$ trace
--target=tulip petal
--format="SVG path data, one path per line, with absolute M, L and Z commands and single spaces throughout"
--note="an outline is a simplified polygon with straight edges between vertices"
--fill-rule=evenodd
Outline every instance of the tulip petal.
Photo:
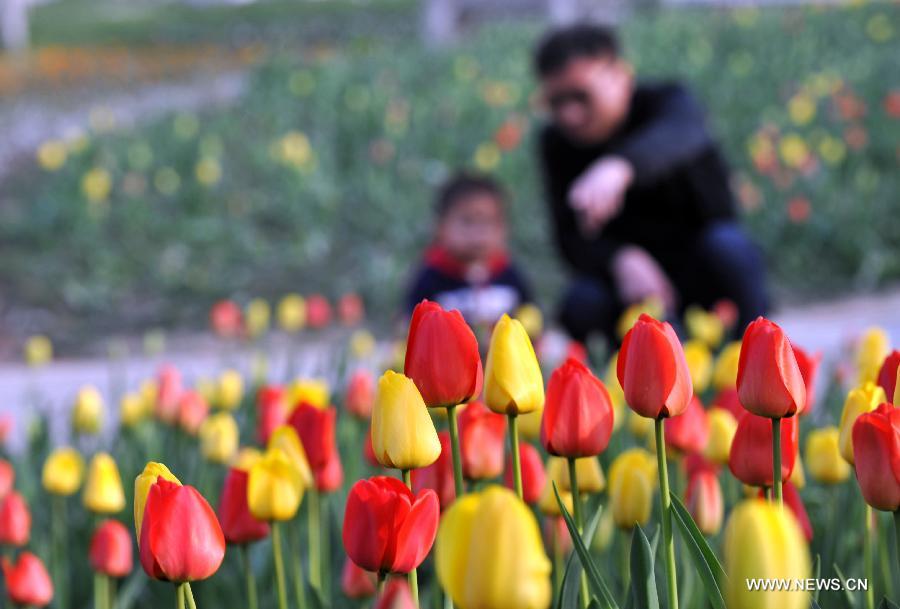
M 397 542 L 397 548 L 391 571 L 406 573 L 419 566 L 431 550 L 437 532 L 440 508 L 437 494 L 429 488 L 420 492 L 396 534 Z

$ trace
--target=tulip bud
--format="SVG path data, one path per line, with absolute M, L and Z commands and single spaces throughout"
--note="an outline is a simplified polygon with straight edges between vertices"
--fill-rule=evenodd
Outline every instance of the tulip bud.
M 0 500 L 0 545 L 20 547 L 27 545 L 30 538 L 31 516 L 28 506 L 23 497 L 17 491 L 12 491 Z
M 254 298 L 246 305 L 245 315 L 247 335 L 251 338 L 257 338 L 265 333 L 268 329 L 270 323 L 271 309 L 268 302 L 261 298 Z
M 371 431 L 373 450 L 377 459 L 384 467 L 409 470 L 427 466 L 435 462 L 440 454 L 441 448 L 433 422 L 418 390 L 412 380 L 401 374 L 388 370 L 379 380 L 376 400 L 372 416 Z
M 201 425 L 208 415 L 209 411 L 209 404 L 198 391 L 190 390 L 183 392 L 179 400 L 178 409 L 178 423 L 182 430 L 191 435 L 196 435 Z
M 879 371 L 877 379 L 878 385 L 882 387 L 888 400 L 892 400 L 896 393 L 898 371 L 900 373 L 900 350 L 893 350 L 885 359 Z
M 489 347 L 485 369 L 485 402 L 490 409 L 499 414 L 513 415 L 526 414 L 542 408 L 544 401 L 544 391 L 542 375 L 530 338 L 520 322 L 504 314 L 494 327 Z
M 343 593 L 347 598 L 354 599 L 364 599 L 374 596 L 376 591 L 376 574 L 371 572 L 366 571 L 357 566 L 351 559 L 345 559 L 341 575 L 341 588 Z
M 414 310 L 410 323 L 405 357 L 404 372 L 418 387 L 426 404 L 430 407 L 448 407 L 468 402 L 481 393 L 483 378 L 482 366 L 476 338 L 458 310 L 445 311 L 436 303 L 425 300 L 418 304 Z
M 717 464 L 724 464 L 728 462 L 733 440 L 738 424 L 733 414 L 724 408 L 714 407 L 707 411 L 709 427 L 709 435 L 704 454 L 706 458 Z
M 840 453 L 839 442 L 839 429 L 833 426 L 811 431 L 807 438 L 805 458 L 810 475 L 814 480 L 826 484 L 837 484 L 847 479 L 851 471 L 850 467 L 843 459 Z
M 16 477 L 14 468 L 10 462 L 4 459 L 0 459 L 0 499 L 1 499 L 10 493 L 13 489 Z
M 254 518 L 263 521 L 286 521 L 292 519 L 298 510 L 303 497 L 305 487 L 302 474 L 286 452 L 280 448 L 273 446 L 268 449 L 262 458 L 251 466 L 248 475 L 247 497 L 250 511 Z
M 701 532 L 711 536 L 717 534 L 722 525 L 724 506 L 721 487 L 717 476 L 714 470 L 707 468 L 699 470 L 690 476 L 685 496 L 685 502 L 687 508 Z
M 550 583 L 551 565 L 545 553 L 537 521 L 526 505 L 511 490 L 497 486 L 492 486 L 483 491 L 466 495 L 455 502 L 446 512 L 441 522 L 436 545 L 436 571 L 442 587 L 450 594 L 455 606 L 461 609 L 546 609 L 550 604 L 552 592 Z
M 239 431 L 237 423 L 231 413 L 223 412 L 208 417 L 200 426 L 199 435 L 202 456 L 211 462 L 223 464 L 228 463 L 235 455 L 239 446 Z
M 155 462 L 148 462 L 141 474 L 136 477 L 134 488 L 134 516 L 136 536 L 139 544 L 141 539 L 141 529 L 145 507 L 150 487 L 155 484 L 160 478 L 179 485 L 179 481 L 164 464 Z
M 11 563 L 7 558 L 2 558 L 2 567 L 5 579 L 7 597 L 15 604 L 24 607 L 45 607 L 52 601 L 54 592 L 53 585 L 45 566 L 39 558 L 30 552 L 25 551 L 20 554 L 15 563 Z
M 665 439 L 667 448 L 685 454 L 702 453 L 708 442 L 710 431 L 707 413 L 699 399 L 694 395 L 685 411 L 679 415 L 671 418 L 665 426 Z
M 335 492 L 343 486 L 344 477 L 342 464 L 339 451 L 336 450 L 331 453 L 327 462 L 321 467 L 314 472 L 314 480 L 316 489 L 320 493 L 328 493 Z
M 69 496 L 77 492 L 81 485 L 84 473 L 84 460 L 78 451 L 72 448 L 58 448 L 48 455 L 42 470 L 42 485 L 47 492 L 56 495 Z
M 609 501 L 615 522 L 618 527 L 629 530 L 636 525 L 645 525 L 649 520 L 652 509 L 652 502 L 657 483 L 657 463 L 654 455 L 643 449 L 635 448 L 624 451 L 616 457 L 610 468 Z
M 122 510 L 125 506 L 126 501 L 118 468 L 113 458 L 106 453 L 97 453 L 91 460 L 88 470 L 87 479 L 83 493 L 83 503 L 88 510 L 98 514 L 113 514 Z
M 331 306 L 326 298 L 320 294 L 310 294 L 306 300 L 306 324 L 313 329 L 320 329 L 328 325 L 331 321 L 332 315 Z
M 127 393 L 123 395 L 120 401 L 119 416 L 120 423 L 125 427 L 132 428 L 143 422 L 149 413 L 143 398 L 139 393 Z
M 840 422 L 840 433 L 839 440 L 841 455 L 849 464 L 853 465 L 854 461 L 852 434 L 853 425 L 861 414 L 873 411 L 882 403 L 887 401 L 883 389 L 872 382 L 867 382 L 862 386 L 850 391 L 845 401 Z
M 279 301 L 276 314 L 279 325 L 283 331 L 293 334 L 302 329 L 306 322 L 306 304 L 304 299 L 299 294 L 288 294 Z
M 770 487 L 773 483 L 772 434 L 772 423 L 770 419 L 747 412 L 740 419 L 732 444 L 729 460 L 729 467 L 733 475 L 745 484 L 758 487 Z M 797 420 L 795 416 L 783 420 L 780 427 L 782 456 L 781 473 L 782 480 L 790 479 L 795 466 L 799 437 Z
M 270 435 L 274 429 L 286 422 L 288 414 L 288 408 L 283 389 L 277 386 L 269 385 L 260 388 L 257 395 L 257 441 L 264 445 L 268 443 Z
M 24 351 L 25 360 L 28 365 L 34 367 L 38 367 L 43 365 L 53 359 L 53 348 L 52 343 L 48 337 L 41 335 L 35 335 L 28 338 L 25 344 Z
M 815 354 L 809 354 L 804 350 L 794 344 L 793 351 L 805 386 L 806 394 L 805 403 L 799 413 L 804 416 L 811 413 L 815 404 L 815 394 L 814 389 L 819 365 L 823 356 L 820 352 Z
M 92 570 L 114 578 L 121 578 L 130 574 L 133 568 L 132 545 L 130 532 L 122 523 L 116 520 L 108 519 L 102 522 L 92 536 L 89 549 L 89 560 Z
M 155 409 L 156 416 L 163 422 L 169 424 L 175 423 L 178 419 L 179 411 L 179 403 L 183 390 L 181 374 L 173 365 L 163 365 L 160 369 L 158 374 Z
M 725 567 L 728 578 L 724 584 L 726 603 L 729 609 L 806 609 L 809 604 L 808 592 L 788 590 L 750 590 L 746 583 L 750 579 L 783 579 L 795 581 L 810 577 L 810 562 L 808 546 L 795 519 L 789 510 L 783 510 L 777 505 L 758 499 L 742 501 L 733 511 L 726 526 L 724 543 Z
M 102 425 L 104 407 L 103 398 L 97 389 L 92 386 L 84 386 L 79 391 L 75 403 L 72 415 L 72 425 L 76 433 L 85 434 L 95 434 L 99 432 Z
M 876 381 L 881 367 L 889 351 L 889 339 L 885 331 L 879 327 L 870 327 L 864 333 L 858 342 L 856 353 L 856 363 L 859 385 Z
M 363 319 L 365 315 L 365 307 L 362 299 L 358 294 L 352 293 L 348 293 L 341 296 L 337 303 L 338 315 L 341 322 L 344 326 L 352 327 L 360 323 Z
M 737 384 L 740 401 L 744 408 L 755 415 L 771 418 L 790 417 L 802 411 L 806 403 L 806 387 L 792 347 L 781 327 L 761 317 L 749 325 L 744 335 L 740 357 Z
M 381 476 L 357 481 L 350 490 L 345 510 L 342 538 L 347 555 L 360 567 L 366 570 L 376 572 L 406 573 L 418 567 L 431 549 L 438 526 L 439 504 L 437 496 L 433 491 L 426 489 L 415 495 L 398 479 Z
M 293 466 L 298 472 L 305 488 L 311 488 L 314 483 L 314 477 L 303 445 L 295 429 L 289 425 L 285 424 L 275 429 L 270 437 L 267 448 L 277 448 L 283 451 Z M 256 458 L 246 469 L 248 471 L 260 458 Z
M 900 509 L 900 410 L 885 402 L 872 412 L 861 414 L 853 427 L 853 444 L 856 476 L 864 499 L 873 508 L 884 511 L 894 512 Z
M 218 517 L 226 542 L 232 544 L 244 544 L 261 540 L 268 536 L 270 528 L 268 524 L 255 518 L 250 511 L 248 503 L 248 475 L 247 471 L 231 467 L 226 475 L 222 489 L 218 511 Z
M 352 374 L 348 383 L 345 402 L 347 410 L 350 414 L 359 419 L 365 420 L 370 418 L 375 402 L 375 388 L 371 373 L 365 369 L 358 369 Z
M 472 480 L 494 479 L 502 474 L 504 466 L 506 418 L 488 409 L 479 401 L 473 401 L 466 405 L 459 416 L 459 428 L 463 473 L 466 478 Z
M 646 418 L 655 419 L 677 416 L 687 408 L 693 394 L 689 372 L 682 347 L 671 325 L 656 320 L 643 313 L 630 331 L 625 335 L 617 362 L 617 375 L 624 392 L 626 401 L 633 411 Z
M 519 445 L 523 492 L 523 500 L 529 504 L 537 503 L 547 483 L 547 478 L 540 452 L 533 446 L 524 442 Z M 505 463 L 504 484 L 509 488 L 514 489 L 514 484 L 512 466 L 512 458 L 508 456 Z
M 684 345 L 685 360 L 688 366 L 689 371 L 694 392 L 701 393 L 707 389 L 711 381 L 713 370 L 713 363 L 712 354 L 705 342 L 695 340 L 689 340 Z
M 301 378 L 293 381 L 288 388 L 288 401 L 290 405 L 295 407 L 300 404 L 305 404 L 320 409 L 324 409 L 328 407 L 330 403 L 331 390 L 327 381 L 323 379 L 313 378 Z
M 238 371 L 230 369 L 222 372 L 218 379 L 215 395 L 215 404 L 220 408 L 227 410 L 233 410 L 239 407 L 243 398 L 244 392 L 244 383 L 243 378 Z
M 573 359 L 569 359 L 553 372 L 549 380 L 541 432 L 541 442 L 550 454 L 572 458 L 600 455 L 606 448 L 613 431 L 614 414 L 610 396 L 604 384 L 581 363 Z
M 723 338 L 725 329 L 722 319 L 717 315 L 694 305 L 690 305 L 686 310 L 684 316 L 685 327 L 693 340 L 700 341 L 710 348 L 715 348 L 720 344 Z
M 336 418 L 336 410 L 332 407 L 321 409 L 302 403 L 293 412 L 288 420 L 288 424 L 292 426 L 297 433 L 306 455 L 309 464 L 315 477 L 320 476 L 322 471 L 329 466 L 334 467 L 336 462 L 337 448 L 335 432 Z
M 715 362 L 713 374 L 713 386 L 719 391 L 736 388 L 740 355 L 742 346 L 740 341 L 733 341 L 725 346 L 719 354 Z

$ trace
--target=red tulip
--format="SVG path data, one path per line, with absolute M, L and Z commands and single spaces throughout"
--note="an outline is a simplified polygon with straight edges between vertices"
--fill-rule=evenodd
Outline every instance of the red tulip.
M 569 358 L 551 374 L 548 384 L 541 426 L 541 443 L 550 454 L 569 458 L 576 458 L 599 455 L 606 449 L 612 433 L 614 418 L 614 412 L 610 396 L 604 384 L 580 361 Z
M 225 538 L 214 511 L 198 491 L 190 486 L 182 486 L 159 477 L 156 483 L 150 487 L 145 506 L 139 543 L 140 561 L 146 573 L 153 578 L 177 583 L 206 579 L 215 573 L 223 561 L 225 550 Z
M 813 528 L 807 512 L 796 486 L 786 480 L 783 484 L 783 500 L 785 505 L 790 509 L 800 526 L 807 541 L 812 541 L 813 537 Z M 765 498 L 766 494 L 765 489 L 760 489 L 759 498 Z
M 4 459 L 0 459 L 0 499 L 6 496 L 13 489 L 15 481 L 15 470 L 11 463 Z
M 732 444 L 729 459 L 729 467 L 733 475 L 745 484 L 752 486 L 769 487 L 773 485 L 772 430 L 772 421 L 768 418 L 745 412 L 739 420 L 737 429 Z M 782 480 L 789 479 L 794 467 L 799 441 L 799 427 L 795 416 L 782 421 L 780 430 L 782 451 L 781 470 Z
M 683 462 L 686 475 L 688 479 L 696 474 L 703 472 L 708 472 L 718 476 L 719 466 L 706 458 L 701 454 L 694 453 L 686 455 Z
M 885 359 L 879 371 L 877 382 L 884 390 L 888 401 L 893 401 L 897 379 L 897 370 L 900 365 L 900 350 L 894 350 Z
M 736 388 L 727 388 L 719 391 L 711 403 L 713 407 L 719 407 L 729 411 L 734 416 L 736 420 L 740 419 L 746 411 L 741 404 L 739 398 L 738 393 Z
M 411 479 L 413 490 L 418 493 L 425 489 L 430 489 L 436 492 L 442 510 L 450 506 L 455 499 L 455 490 L 453 474 L 450 439 L 448 431 L 440 431 L 438 435 L 441 445 L 441 453 L 436 462 L 426 467 L 412 470 Z
M 160 420 L 167 423 L 173 423 L 178 419 L 179 402 L 183 389 L 181 373 L 176 367 L 170 364 L 163 364 L 159 370 L 157 380 L 157 393 L 155 413 Z
M 459 427 L 462 463 L 464 476 L 468 479 L 477 480 L 496 478 L 502 474 L 504 465 L 506 418 L 489 410 L 480 401 L 473 401 L 466 406 L 459 415 Z
M 528 504 L 537 503 L 546 485 L 546 473 L 542 457 L 535 447 L 528 443 L 522 442 L 519 447 L 523 492 L 523 500 Z M 504 483 L 509 489 L 514 489 L 514 484 L 512 466 L 512 459 L 508 456 L 506 460 Z
M 698 469 L 689 477 L 685 497 L 685 503 L 687 508 L 701 532 L 707 535 L 714 535 L 720 530 L 724 513 L 724 504 L 721 487 L 718 477 L 712 467 L 703 469 Z
M 133 568 L 133 563 L 131 533 L 126 526 L 117 520 L 107 519 L 102 522 L 96 530 L 91 540 L 89 551 L 89 560 L 92 570 L 116 578 L 121 578 L 130 574 Z
M 879 510 L 893 512 L 900 509 L 900 410 L 885 402 L 873 411 L 859 416 L 853 426 L 852 437 L 856 475 L 863 497 L 868 504 Z
M 405 374 L 412 379 L 420 391 L 426 404 L 431 407 L 447 407 L 465 403 L 481 394 L 483 379 L 482 364 L 475 335 L 457 310 L 445 311 L 436 303 L 424 300 L 415 307 L 410 323 L 405 360 Z
M 791 417 L 802 410 L 806 403 L 806 387 L 791 344 L 780 327 L 765 318 L 760 318 L 748 325 L 743 338 L 738 366 L 737 387 L 739 398 L 745 409 L 756 415 L 771 418 Z
M 821 351 L 811 355 L 798 346 L 794 345 L 793 351 L 804 382 L 806 393 L 806 401 L 800 413 L 802 415 L 806 415 L 813 411 L 815 400 L 815 396 L 814 389 L 819 366 L 822 359 Z
M 178 421 L 179 425 L 183 430 L 192 435 L 196 435 L 201 425 L 209 413 L 209 405 L 202 395 L 198 392 L 193 390 L 187 390 L 182 393 L 178 405 Z
M 288 414 L 288 408 L 284 390 L 281 386 L 267 385 L 260 388 L 257 394 L 257 440 L 262 445 L 266 445 L 275 429 L 286 422 Z
M 261 540 L 268 536 L 270 528 L 268 523 L 258 520 L 252 516 L 249 509 L 247 496 L 248 474 L 245 470 L 230 468 L 225 478 L 221 494 L 218 512 L 219 521 L 226 541 L 231 544 L 244 544 Z
M 670 324 L 658 321 L 643 313 L 625 336 L 617 359 L 617 376 L 624 393 L 626 401 L 632 410 L 644 417 L 656 419 L 676 416 L 686 409 L 693 394 L 691 379 L 682 346 Z
M 375 383 L 371 372 L 362 368 L 355 371 L 351 376 L 348 382 L 346 398 L 346 405 L 347 411 L 357 418 L 364 419 L 368 419 L 371 415 L 375 399 Z
M 316 473 L 327 465 L 332 464 L 333 456 L 337 449 L 335 437 L 336 411 L 333 407 L 321 409 L 305 403 L 300 403 L 289 416 L 288 422 L 296 431 L 303 445 L 311 469 Z
M 672 418 L 665 427 L 665 437 L 667 446 L 683 453 L 700 453 L 705 449 L 709 435 L 709 425 L 706 411 L 698 398 L 694 396 L 689 404 L 688 408 L 681 414 Z
M 343 543 L 348 556 L 361 568 L 374 572 L 406 573 L 418 567 L 430 551 L 436 535 L 439 515 L 439 503 L 436 493 L 428 488 L 415 495 L 398 479 L 382 476 L 357 481 L 351 488 L 347 500 L 343 528 Z
M 320 294 L 312 294 L 306 298 L 306 320 L 307 324 L 310 328 L 317 329 L 323 328 L 329 324 L 332 316 L 331 307 L 327 299 Z
M 243 332 L 243 313 L 240 307 L 234 302 L 230 300 L 222 300 L 214 304 L 210 312 L 210 321 L 213 331 L 219 336 L 225 338 L 234 338 L 240 336 Z
M 340 319 L 342 324 L 346 326 L 352 326 L 358 324 L 363 318 L 365 314 L 365 308 L 362 300 L 357 294 L 351 293 L 347 293 L 340 298 L 337 306 Z
M 52 601 L 54 592 L 53 585 L 45 566 L 39 558 L 30 552 L 24 551 L 18 557 L 16 563 L 11 563 L 8 558 L 2 558 L 2 567 L 5 579 L 7 596 L 16 605 L 35 607 L 45 607 Z
M 376 591 L 376 577 L 375 573 L 366 571 L 358 566 L 351 560 L 347 559 L 344 563 L 341 576 L 341 587 L 344 595 L 351 599 L 361 599 L 370 597 L 374 595 Z
M 371 428 L 365 437 L 363 452 L 364 457 L 371 466 L 377 469 L 382 469 L 382 465 L 378 461 L 374 451 L 371 436 Z M 416 472 L 422 470 L 413 470 L 411 474 L 415 477 Z
M 326 493 L 333 492 L 339 489 L 343 484 L 344 477 L 343 468 L 339 452 L 336 450 L 331 453 L 330 458 L 323 467 L 313 470 L 316 488 L 321 493 Z
M 555 553 L 558 551 L 563 556 L 570 554 L 573 548 L 573 543 L 565 521 L 564 517 L 560 516 L 548 516 L 543 519 L 543 532 L 548 552 Z
M 414 601 L 408 584 L 406 580 L 398 578 L 391 578 L 386 584 L 382 593 L 376 601 L 373 609 L 416 609 L 416 605 Z
M 31 516 L 28 506 L 21 494 L 15 491 L 10 491 L 0 502 L 0 545 L 23 546 L 27 544 L 30 538 Z

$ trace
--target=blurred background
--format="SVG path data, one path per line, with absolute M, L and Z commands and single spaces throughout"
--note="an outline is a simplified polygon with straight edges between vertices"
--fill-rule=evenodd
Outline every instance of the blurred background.
M 512 193 L 513 244 L 545 307 L 551 307 L 563 277 L 549 240 L 532 139 L 539 116 L 530 69 L 530 48 L 547 24 L 588 16 L 620 23 L 627 54 L 643 77 L 683 77 L 703 100 L 733 169 L 733 185 L 752 231 L 765 249 L 779 307 L 804 321 L 810 302 L 831 307 L 853 298 L 855 318 L 900 312 L 900 299 L 866 301 L 866 296 L 900 280 L 900 4 L 893 2 L 748 4 L 670 0 L 421 0 L 287 0 L 166 2 L 149 0 L 0 0 L 3 47 L 0 70 L 0 356 L 18 360 L 25 337 L 37 333 L 52 336 L 57 353 L 77 355 L 103 349 L 107 338 L 137 336 L 157 328 L 190 332 L 205 329 L 211 303 L 227 297 L 243 305 L 255 297 L 274 300 L 289 292 L 318 292 L 333 300 L 350 291 L 361 295 L 371 318 L 384 323 L 396 317 L 403 285 L 430 236 L 432 190 L 451 170 L 463 166 L 496 173 Z

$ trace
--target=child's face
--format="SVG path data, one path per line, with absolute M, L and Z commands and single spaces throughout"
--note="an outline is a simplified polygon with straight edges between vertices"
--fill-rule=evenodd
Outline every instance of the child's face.
M 471 193 L 455 202 L 440 221 L 438 227 L 438 241 L 454 258 L 469 264 L 485 261 L 492 254 L 506 247 L 506 225 L 501 204 L 491 193 Z
M 573 140 L 588 144 L 600 142 L 608 138 L 627 116 L 633 88 L 633 76 L 631 66 L 620 58 L 598 57 L 586 57 L 572 61 L 557 73 L 545 77 L 541 83 L 543 96 L 555 124 Z

